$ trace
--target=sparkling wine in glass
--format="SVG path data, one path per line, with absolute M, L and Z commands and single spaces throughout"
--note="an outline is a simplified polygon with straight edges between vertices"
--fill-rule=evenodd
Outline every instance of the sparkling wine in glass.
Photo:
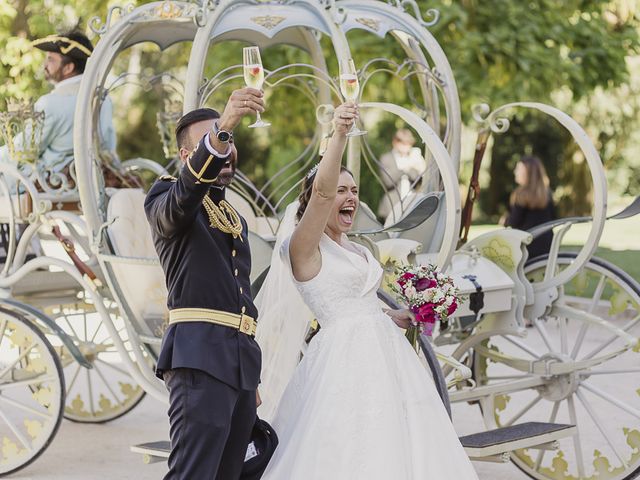
M 261 89 L 264 81 L 264 71 L 261 60 L 259 48 L 255 46 L 243 48 L 243 60 L 244 78 L 246 86 L 257 89 Z M 248 126 L 251 128 L 262 127 L 267 127 L 271 125 L 269 122 L 266 122 L 261 119 L 260 112 L 256 112 L 257 116 L 256 122 Z
M 358 96 L 360 87 L 356 69 L 352 59 L 340 61 L 340 89 L 342 94 L 346 101 L 355 102 Z M 368 132 L 358 129 L 354 121 L 351 130 L 345 135 L 349 137 L 363 135 Z

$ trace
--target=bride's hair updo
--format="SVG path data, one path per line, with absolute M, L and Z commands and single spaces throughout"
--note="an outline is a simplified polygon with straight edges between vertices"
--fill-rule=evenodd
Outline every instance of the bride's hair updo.
M 317 173 L 317 165 L 315 165 L 307 174 L 302 184 L 302 188 L 298 198 L 299 206 L 296 215 L 296 220 L 300 221 L 306 209 L 311 196 L 313 184 Z M 345 167 L 341 165 L 340 173 L 347 172 L 353 177 L 352 172 Z

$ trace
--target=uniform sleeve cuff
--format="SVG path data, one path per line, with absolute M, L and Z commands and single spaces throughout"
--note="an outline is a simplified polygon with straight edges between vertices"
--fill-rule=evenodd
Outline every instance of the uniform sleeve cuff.
M 204 140 L 205 146 L 209 152 L 210 153 L 215 156 L 220 158 L 224 158 L 228 157 L 231 153 L 231 149 L 229 145 L 227 145 L 227 150 L 224 154 L 219 152 L 211 146 L 210 139 L 210 133 L 206 133 Z

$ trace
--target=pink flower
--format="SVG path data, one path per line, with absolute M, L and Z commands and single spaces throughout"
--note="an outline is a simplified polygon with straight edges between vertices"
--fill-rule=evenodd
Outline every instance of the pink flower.
M 433 304 L 427 303 L 422 305 L 421 305 L 412 310 L 416 316 L 416 321 L 420 323 L 435 323 L 435 315 L 434 308 Z
M 433 279 L 425 278 L 420 278 L 416 283 L 416 290 L 419 291 L 423 291 L 429 288 L 435 287 L 437 284 Z
M 414 274 L 409 272 L 406 272 L 400 276 L 397 283 L 402 287 L 410 280 L 416 277 L 415 276 Z
M 448 307 L 447 314 L 447 315 L 451 315 L 456 311 L 458 306 L 456 300 L 453 300 L 452 304 Z

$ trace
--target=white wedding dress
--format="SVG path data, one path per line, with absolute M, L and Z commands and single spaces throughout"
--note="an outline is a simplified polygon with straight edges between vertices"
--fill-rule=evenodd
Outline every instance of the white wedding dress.
M 322 327 L 313 339 L 280 400 L 272 423 L 279 437 L 279 445 L 263 477 L 267 480 L 474 480 L 477 476 L 459 441 L 430 375 L 398 327 L 382 310 L 376 294 L 381 281 L 382 268 L 366 248 L 351 243 L 361 254 L 349 251 L 324 234 L 319 245 L 323 264 L 318 275 L 310 281 L 294 283 Z M 280 251 L 288 265 L 288 240 Z

